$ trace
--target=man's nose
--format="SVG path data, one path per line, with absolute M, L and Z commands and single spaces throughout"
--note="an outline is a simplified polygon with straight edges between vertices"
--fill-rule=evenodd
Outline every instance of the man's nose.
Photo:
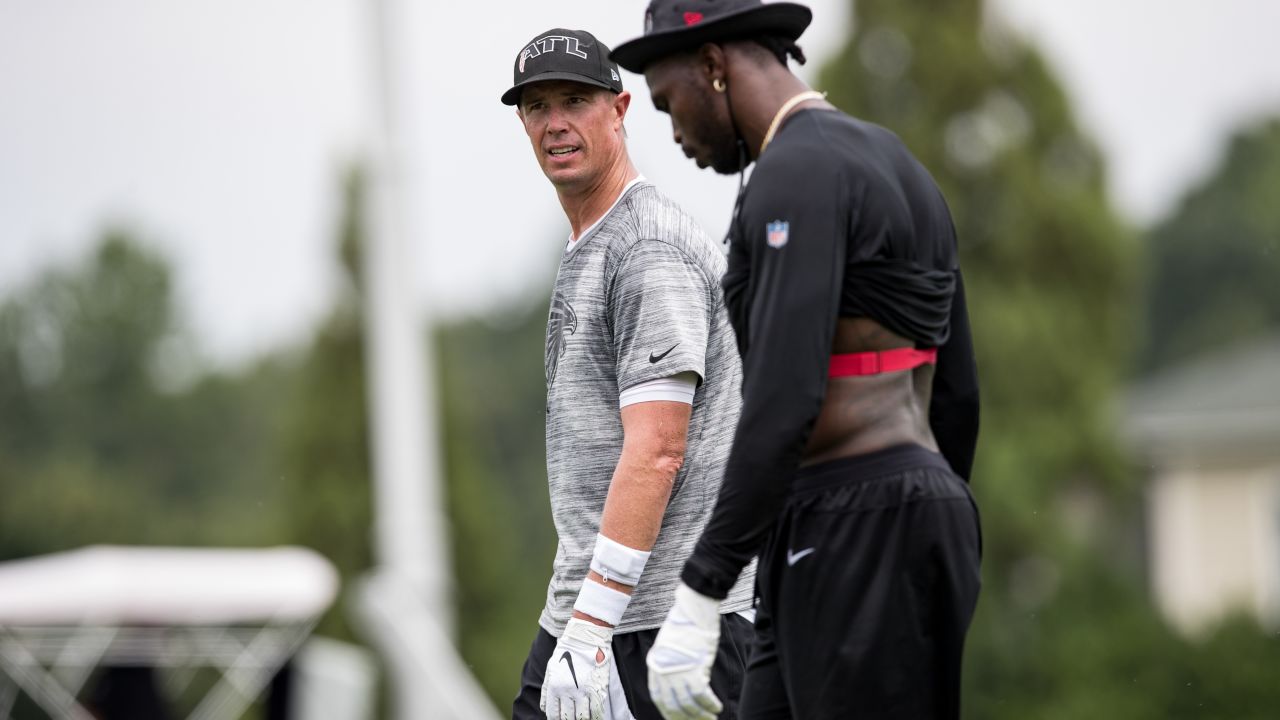
M 550 134 L 556 134 L 564 132 L 568 129 L 567 117 L 563 112 L 558 109 L 553 109 L 549 111 L 547 122 L 547 132 Z

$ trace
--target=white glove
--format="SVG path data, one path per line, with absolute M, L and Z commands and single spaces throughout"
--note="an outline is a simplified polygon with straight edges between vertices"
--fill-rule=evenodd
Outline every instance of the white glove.
M 695 591 L 682 582 L 676 589 L 674 603 L 658 633 L 646 660 L 651 698 L 666 720 L 714 720 L 724 707 L 710 687 L 711 668 L 717 652 L 720 629 L 719 602 Z
M 605 720 L 605 706 L 609 691 L 609 673 L 613 628 L 597 625 L 578 618 L 571 618 L 551 655 L 543 678 L 540 706 L 550 720 Z

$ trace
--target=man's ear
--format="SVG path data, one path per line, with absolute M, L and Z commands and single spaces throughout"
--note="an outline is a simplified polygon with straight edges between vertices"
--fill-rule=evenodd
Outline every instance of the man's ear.
M 632 97 L 631 93 L 624 90 L 614 97 L 613 105 L 616 115 L 616 127 L 621 127 L 627 114 Z
M 727 64 L 725 52 L 722 46 L 714 43 L 705 43 L 697 50 L 697 74 L 709 85 L 716 79 L 727 82 Z

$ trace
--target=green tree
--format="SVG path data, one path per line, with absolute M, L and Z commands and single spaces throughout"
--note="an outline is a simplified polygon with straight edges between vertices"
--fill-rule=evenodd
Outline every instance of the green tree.
M 498 703 L 514 697 L 520 664 L 533 636 L 555 543 L 549 517 L 543 450 L 544 383 L 541 364 L 546 301 L 537 301 L 526 307 L 453 322 L 430 331 L 440 360 L 437 378 L 442 416 L 445 492 L 456 581 L 454 601 L 458 609 L 460 648 L 466 661 Z M 290 506 L 286 531 L 292 541 L 317 549 L 337 565 L 345 584 L 372 567 L 372 503 L 363 340 L 363 290 L 360 270 L 365 221 L 365 182 L 355 170 L 345 177 L 343 209 L 338 234 L 343 279 L 335 305 L 295 364 L 298 372 L 290 387 L 279 457 Z M 334 636 L 357 639 L 348 621 L 351 614 L 345 598 L 326 615 L 319 630 Z
M 460 640 L 463 655 L 499 708 L 506 707 L 517 692 L 520 668 L 535 634 L 557 540 L 550 519 L 544 452 L 545 382 L 543 367 L 547 300 L 539 298 L 522 307 L 488 317 L 455 322 L 438 331 L 449 513 L 452 522 Z
M 1060 624 L 1044 614 L 1064 611 L 1063 597 L 1074 590 L 1089 556 L 1080 557 L 1060 516 L 1072 497 L 1122 498 L 1126 479 L 1106 413 L 1125 357 L 1134 255 L 1131 238 L 1106 201 L 1101 158 L 1075 125 L 1068 102 L 1039 55 L 1008 34 L 986 25 L 979 1 L 864 0 L 856 4 L 856 20 L 849 44 L 821 73 L 821 86 L 837 106 L 894 130 L 932 172 L 950 203 L 957 227 L 980 371 L 983 401 L 982 431 L 972 487 L 981 507 L 984 535 L 984 588 L 970 645 L 965 706 L 973 717 L 1038 717 L 1085 687 L 1065 687 L 1051 658 Z
M 1188 193 L 1173 214 L 1153 228 L 1147 240 L 1150 272 L 1146 288 L 1146 335 L 1141 364 L 1146 369 L 1174 364 L 1197 353 L 1280 328 L 1280 204 L 1275 201 L 1276 188 L 1280 186 L 1280 119 L 1273 118 L 1238 133 L 1230 142 L 1219 168 L 1199 186 Z
M 336 302 L 297 362 L 297 375 L 286 404 L 280 453 L 281 470 L 291 509 L 287 520 L 287 533 L 293 542 L 318 550 L 336 565 L 345 586 L 372 566 L 372 490 L 369 453 L 360 269 L 360 246 L 364 223 L 364 184 L 360 172 L 352 169 L 343 180 L 344 200 L 337 230 L 337 247 L 343 272 Z M 318 631 L 348 640 L 356 638 L 347 621 L 351 616 L 345 593 L 322 620 Z
M 1043 522 L 1022 511 L 1035 503 L 1045 508 L 1061 482 L 1028 481 L 1027 475 L 1095 482 L 1118 479 L 1106 408 L 1117 385 L 1131 330 L 1135 244 L 1106 199 L 1102 158 L 1075 125 L 1067 100 L 1038 54 L 1011 36 L 986 26 L 979 1 L 865 0 L 856 4 L 855 30 L 846 49 L 823 70 L 820 83 L 839 107 L 896 131 L 934 175 L 951 205 L 959 236 L 983 384 L 984 415 L 977 489 L 988 492 L 986 507 L 1015 504 L 990 523 L 1015 523 L 1007 530 L 1038 538 Z
M 1235 627 L 1197 643 L 1177 638 L 1152 608 L 1141 582 L 1138 476 L 1129 470 L 1114 440 L 1115 424 L 1110 414 L 1137 334 L 1136 242 L 1106 200 L 1103 160 L 1071 116 L 1070 103 L 1038 54 L 985 16 L 979 0 L 859 0 L 849 45 L 821 72 L 821 86 L 837 106 L 894 130 L 934 174 L 955 216 L 979 364 L 984 416 L 972 487 L 983 517 L 984 585 L 966 656 L 965 715 L 974 718 L 1096 718 L 1253 717 L 1280 704 L 1276 688 L 1218 652 L 1219 664 L 1204 662 L 1220 644 L 1241 648 L 1241 656 L 1275 667 L 1280 658 L 1280 644 Z M 1220 713 L 1195 714 L 1217 700 Z
M 0 306 L 0 494 L 0 560 L 62 550 L 92 543 L 239 544 L 270 541 L 275 536 L 277 497 L 267 467 L 274 370 L 268 365 L 246 372 L 243 381 L 220 375 L 200 376 L 191 352 L 173 306 L 170 273 L 164 260 L 123 233 L 111 231 L 88 259 L 69 268 L 48 270 Z

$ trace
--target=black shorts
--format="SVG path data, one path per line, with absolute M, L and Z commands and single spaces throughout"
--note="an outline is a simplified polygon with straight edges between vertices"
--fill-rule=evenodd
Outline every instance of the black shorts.
M 721 615 L 721 630 L 718 653 L 712 669 L 711 687 L 724 706 L 718 720 L 736 720 L 740 716 L 738 703 L 742 690 L 744 673 L 753 632 L 751 623 L 737 613 Z M 614 635 L 612 645 L 615 661 L 630 712 L 638 720 L 663 720 L 649 695 L 645 658 L 656 637 L 657 628 Z M 543 675 L 558 640 L 540 626 L 522 671 L 520 690 L 513 704 L 512 720 L 545 720 L 545 714 L 539 708 Z
M 779 519 L 761 552 L 757 575 L 756 635 L 741 704 L 743 718 L 918 720 L 958 718 L 963 643 L 979 593 L 981 542 L 978 512 L 965 482 L 955 475 L 941 456 L 915 445 L 905 445 L 801 469 Z

